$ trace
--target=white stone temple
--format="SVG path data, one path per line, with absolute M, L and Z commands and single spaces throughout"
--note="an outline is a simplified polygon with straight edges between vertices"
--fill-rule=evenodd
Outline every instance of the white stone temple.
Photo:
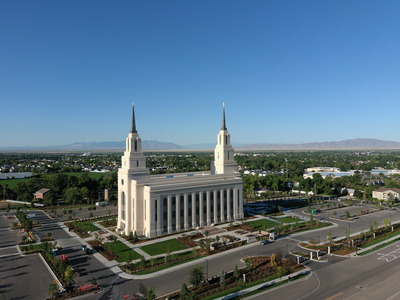
M 117 226 L 119 231 L 127 235 L 134 232 L 138 235 L 150 238 L 210 225 L 231 221 L 243 218 L 243 189 L 242 180 L 237 170 L 237 165 L 234 159 L 234 150 L 230 143 L 230 135 L 226 127 L 225 116 L 225 110 L 223 106 L 222 126 L 217 138 L 217 143 L 214 153 L 215 157 L 211 167 L 211 172 L 198 172 L 157 175 L 151 175 L 146 165 L 146 159 L 141 148 L 141 140 L 137 132 L 136 127 L 134 107 L 132 105 L 132 125 L 131 130 L 126 140 L 126 149 L 122 158 L 122 164 L 118 171 L 118 221 Z

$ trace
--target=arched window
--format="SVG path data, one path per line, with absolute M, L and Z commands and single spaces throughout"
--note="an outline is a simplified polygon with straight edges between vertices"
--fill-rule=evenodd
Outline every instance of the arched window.
M 121 194 L 121 205 L 123 205 L 124 207 L 125 203 L 125 194 L 123 191 Z

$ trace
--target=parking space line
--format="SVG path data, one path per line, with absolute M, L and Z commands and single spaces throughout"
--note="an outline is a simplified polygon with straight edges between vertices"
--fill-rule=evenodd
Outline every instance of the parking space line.
M 390 262 L 400 257 L 400 249 L 397 249 L 393 251 L 386 254 L 382 253 L 377 253 L 380 257 L 376 258 L 379 260 L 379 259 L 386 260 L 386 262 Z

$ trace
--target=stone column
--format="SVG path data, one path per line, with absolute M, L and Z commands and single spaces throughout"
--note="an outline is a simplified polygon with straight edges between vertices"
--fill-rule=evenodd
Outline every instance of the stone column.
M 229 188 L 225 191 L 227 191 L 227 220 L 230 221 L 232 220 L 231 211 L 231 199 L 230 195 L 231 189 Z
M 167 232 L 170 233 L 172 232 L 172 196 L 170 195 L 168 195 L 167 200 L 167 223 L 168 221 L 167 228 Z
M 162 228 L 163 224 L 162 219 L 163 219 L 161 206 L 163 206 L 163 201 L 164 203 L 163 196 L 162 196 L 158 199 L 157 200 L 157 236 L 160 236 L 162 233 Z
M 238 204 L 237 193 L 237 189 L 235 186 L 233 189 L 233 206 L 234 218 L 236 221 L 239 217 L 238 216 Z
M 196 193 L 193 192 L 192 195 L 192 227 L 194 230 L 197 226 L 196 215 Z
M 214 197 L 213 201 L 214 207 L 214 218 L 213 222 L 214 224 L 218 223 L 218 216 L 217 212 L 218 214 L 217 205 L 217 190 L 214 190 L 213 193 L 213 197 Z
M 206 195 L 206 223 L 207 225 L 211 225 L 211 217 L 210 204 L 211 206 L 210 199 L 210 192 L 211 191 L 207 190 Z
M 181 219 L 180 215 L 181 211 L 180 202 L 180 194 L 176 194 L 175 196 L 176 200 L 176 231 L 180 231 L 181 229 Z
M 203 197 L 203 192 L 202 190 L 199 194 L 199 226 L 202 227 L 204 226 L 204 211 L 203 206 L 204 208 Z
M 188 222 L 188 195 L 186 192 L 184 195 L 184 229 L 187 230 L 188 230 L 189 227 L 187 226 L 189 225 Z
M 225 215 L 224 217 L 225 213 L 224 204 L 225 199 L 224 194 L 224 189 L 221 189 L 220 192 L 220 221 L 223 222 L 225 221 Z
M 145 217 L 145 222 L 144 227 L 145 235 L 150 238 L 155 237 L 157 236 L 157 232 L 156 227 L 157 229 L 157 223 L 155 219 L 156 210 L 155 206 L 156 200 L 158 204 L 159 200 L 160 201 L 159 197 L 155 198 L 151 197 L 148 200 L 144 199 Z
M 239 218 L 243 218 L 244 217 L 243 210 L 243 189 L 241 186 L 239 189 L 238 187 L 239 195 L 238 194 L 239 202 Z

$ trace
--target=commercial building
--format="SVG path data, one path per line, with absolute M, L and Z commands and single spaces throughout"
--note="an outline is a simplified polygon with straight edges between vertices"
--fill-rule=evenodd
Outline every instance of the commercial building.
M 137 132 L 136 127 L 134 107 L 132 107 L 132 125 L 126 141 L 126 149 L 122 158 L 122 165 L 118 172 L 118 231 L 127 235 L 134 232 L 138 235 L 150 238 L 219 223 L 232 221 L 243 218 L 243 189 L 242 180 L 237 170 L 237 165 L 234 159 L 234 151 L 230 141 L 230 135 L 226 127 L 225 114 L 225 107 L 222 112 L 222 126 L 217 137 L 217 143 L 214 153 L 214 161 L 209 172 L 180 173 L 163 175 L 151 175 L 146 165 L 146 159 L 141 148 L 141 139 Z

